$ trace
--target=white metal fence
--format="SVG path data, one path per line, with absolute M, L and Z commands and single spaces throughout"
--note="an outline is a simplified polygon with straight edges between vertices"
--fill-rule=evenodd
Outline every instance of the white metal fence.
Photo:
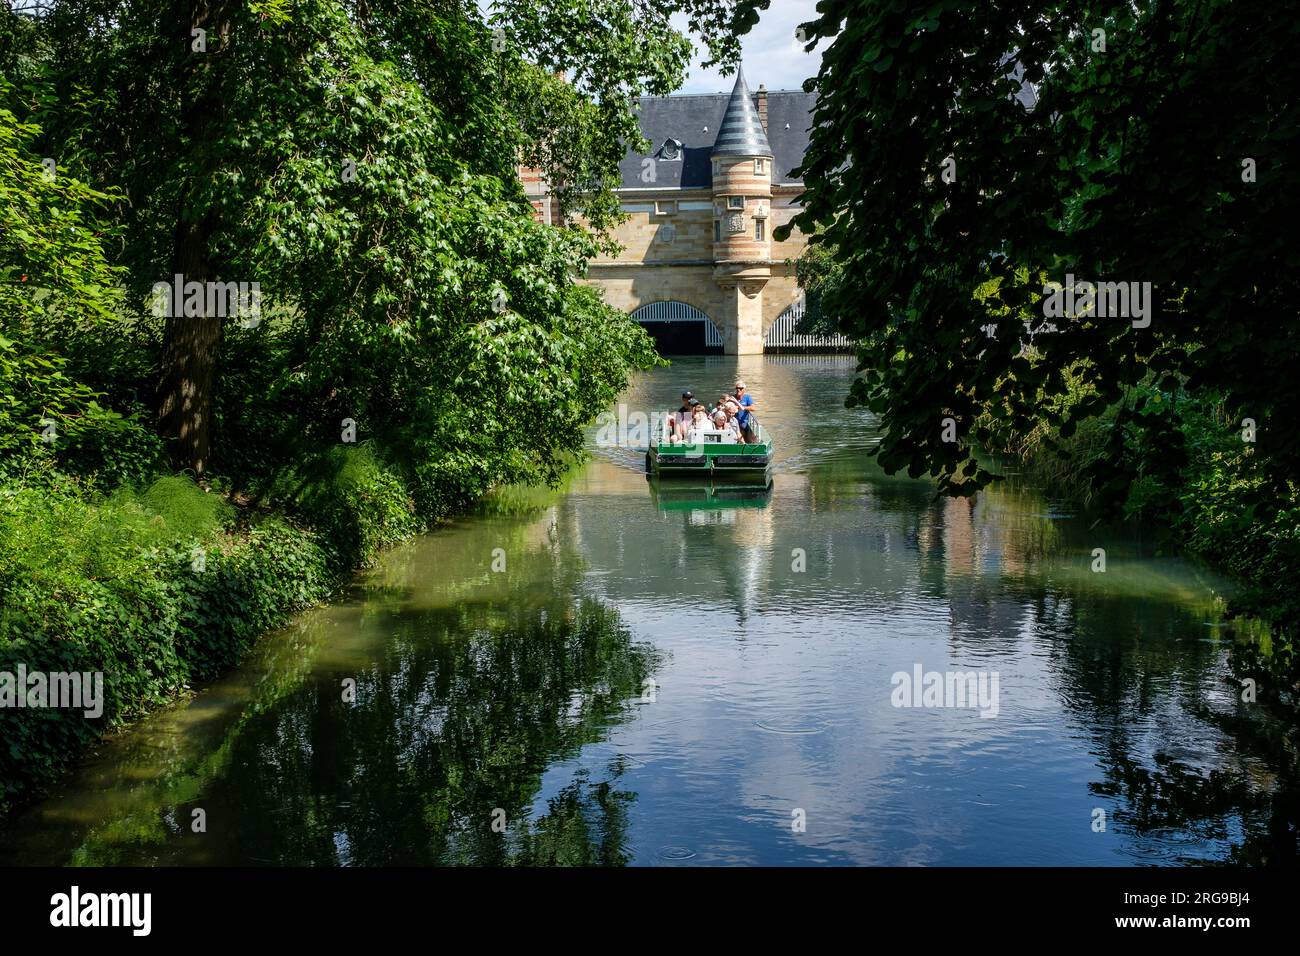
M 639 323 L 674 322 L 704 322 L 705 343 L 706 347 L 723 347 L 723 337 L 721 332 L 706 314 L 683 302 L 668 300 L 650 303 L 639 308 L 632 313 L 632 318 Z
M 806 313 L 806 304 L 801 296 L 797 301 L 781 313 L 767 332 L 764 343 L 766 349 L 792 349 L 810 348 L 832 350 L 853 351 L 853 344 L 847 337 L 838 334 L 829 336 L 795 334 L 795 329 Z

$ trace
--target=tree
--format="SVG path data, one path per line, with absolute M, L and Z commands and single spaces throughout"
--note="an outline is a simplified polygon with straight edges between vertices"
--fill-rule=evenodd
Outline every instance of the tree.
M 845 333 L 865 342 L 852 400 L 878 411 L 885 429 L 878 460 L 888 469 L 937 474 L 946 493 L 968 494 L 994 477 L 973 458 L 993 426 L 1024 433 L 1045 417 L 1067 438 L 1080 421 L 1121 406 L 1105 454 L 1090 466 L 1089 480 L 1105 498 L 1119 500 L 1141 470 L 1170 485 L 1184 455 L 1177 418 L 1127 397 L 1144 380 L 1167 393 L 1180 387 L 1222 394 L 1233 423 L 1249 416 L 1266 436 L 1256 448 L 1268 475 L 1256 499 L 1261 508 L 1289 494 L 1300 460 L 1300 435 L 1290 425 L 1300 410 L 1300 339 L 1296 336 L 1297 249 L 1287 237 L 1298 212 L 1296 136 L 1297 22 L 1259 0 L 1149 0 L 1071 4 L 1042 0 L 884 2 L 847 0 L 826 5 L 806 29 L 811 41 L 831 40 L 813 85 L 819 97 L 804 177 L 808 189 L 799 228 L 821 227 L 845 273 L 858 278 L 827 301 Z M 1038 280 L 1066 284 L 1071 276 L 1082 298 L 1086 282 L 1149 283 L 1155 302 L 1148 319 L 1083 308 L 1048 331 L 1051 295 Z M 1141 431 L 1152 452 L 1139 458 L 1123 455 L 1124 442 Z M 1074 376 L 1079 402 L 1058 403 Z M 945 420 L 956 422 L 960 441 L 945 441 Z M 1031 316 L 1032 347 L 1027 347 L 1023 317 Z
M 652 5 L 635 0 L 499 2 L 490 21 L 468 0 L 415 4 L 392 0 L 355 4 L 334 0 L 213 0 L 128 3 L 123 0 L 63 0 L 48 18 L 56 104 L 85 86 L 94 91 L 95 109 L 86 113 L 53 112 L 50 136 L 90 145 L 95 175 L 121 186 L 125 200 L 117 209 L 128 231 L 121 255 L 140 300 L 157 281 L 260 283 L 263 302 L 301 324 L 294 380 L 315 385 L 317 406 L 393 386 L 392 363 L 399 355 L 435 375 L 455 370 L 440 352 L 465 329 L 492 325 L 500 290 L 514 315 L 544 330 L 563 314 L 554 297 L 595 248 L 583 230 L 548 244 L 539 261 L 535 242 L 515 243 L 531 213 L 515 175 L 521 158 L 545 160 L 571 208 L 603 229 L 618 212 L 612 189 L 640 90 L 667 91 L 681 76 L 690 48 L 667 18 L 682 10 L 699 29 L 725 27 L 709 37 L 721 55 L 735 55 L 734 31 L 750 24 L 766 0 L 684 0 Z M 167 318 L 160 368 L 157 412 L 176 464 L 203 476 L 210 468 L 223 350 L 237 323 L 198 306 Z M 569 74 L 570 91 L 560 89 L 556 70 Z M 587 335 L 607 335 L 598 325 L 586 325 Z
M 105 258 L 101 237 L 103 206 L 114 198 L 59 170 L 56 161 L 33 151 L 41 130 L 33 123 L 20 123 L 9 109 L 0 106 L 0 455 L 0 475 L 8 477 L 65 444 L 67 437 L 87 415 L 103 415 L 92 390 L 66 374 L 64 359 L 41 334 L 40 324 L 51 310 L 75 313 L 81 322 L 112 323 L 118 295 L 117 274 Z M 14 93 L 12 85 L 0 78 L 0 95 L 7 101 Z
M 799 334 L 829 336 L 839 333 L 839 321 L 837 316 L 826 311 L 825 304 L 828 300 L 835 301 L 839 293 L 839 287 L 846 282 L 845 272 L 836 259 L 834 248 L 825 244 L 809 244 L 795 262 L 798 285 L 804 293 L 806 308 L 804 317 L 795 331 Z

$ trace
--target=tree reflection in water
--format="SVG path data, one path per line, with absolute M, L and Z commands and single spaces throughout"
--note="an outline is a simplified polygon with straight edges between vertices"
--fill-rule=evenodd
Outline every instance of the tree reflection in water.
M 1220 644 L 1212 639 L 1192 645 L 1176 631 L 1142 631 L 1138 602 L 1095 601 L 1057 604 L 1053 612 L 1068 617 L 1054 626 L 1074 638 L 1060 642 L 1062 695 L 1093 729 L 1102 779 L 1089 785 L 1090 793 L 1117 801 L 1109 825 L 1142 837 L 1177 835 L 1190 852 L 1171 856 L 1162 841 L 1145 841 L 1143 845 L 1166 848 L 1161 858 L 1134 862 L 1257 865 L 1293 865 L 1297 856 L 1300 813 L 1296 742 L 1297 717 L 1293 703 L 1269 689 L 1294 683 L 1296 676 L 1260 652 L 1257 635 L 1243 634 L 1228 650 L 1229 681 L 1219 678 Z M 1192 722 L 1200 722 L 1220 740 L 1214 764 L 1184 757 Z M 1228 844 L 1227 857 L 1215 859 L 1190 851 L 1212 842 Z M 1254 703 L 1241 700 L 1242 680 L 1253 678 L 1263 690 Z M 1133 641 L 1114 641 L 1114 634 L 1135 634 Z M 1249 622 L 1240 622 L 1244 631 L 1253 630 Z
M 617 789 L 619 767 L 610 767 L 607 780 L 574 779 L 532 814 L 546 768 L 602 736 L 633 708 L 655 663 L 650 649 L 632 644 L 615 611 L 591 601 L 576 603 L 558 598 L 547 604 L 467 605 L 433 611 L 403 612 L 387 623 L 395 637 L 381 658 L 361 674 L 324 674 L 249 725 L 234 744 L 233 763 L 240 771 L 220 778 L 207 798 L 233 815 L 232 856 L 280 864 L 622 863 L 627 804 L 634 797 Z M 347 676 L 357 680 L 356 703 L 345 703 L 339 687 Z

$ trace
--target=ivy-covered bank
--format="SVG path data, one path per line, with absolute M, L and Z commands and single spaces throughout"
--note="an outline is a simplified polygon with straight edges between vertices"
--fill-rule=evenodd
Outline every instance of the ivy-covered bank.
M 329 513 L 285 515 L 256 508 L 239 509 L 183 477 L 160 478 L 141 493 L 92 494 L 68 481 L 37 487 L 8 486 L 0 493 L 0 676 L 102 673 L 101 713 L 89 717 L 86 706 L 15 706 L 0 687 L 0 765 L 0 815 L 8 812 L 52 782 L 92 741 L 237 664 L 260 635 L 297 611 L 325 599 L 353 565 L 370 562 L 380 549 L 414 532 L 420 525 L 400 484 L 384 473 L 365 449 L 348 449 L 333 480 L 322 487 L 315 503 Z

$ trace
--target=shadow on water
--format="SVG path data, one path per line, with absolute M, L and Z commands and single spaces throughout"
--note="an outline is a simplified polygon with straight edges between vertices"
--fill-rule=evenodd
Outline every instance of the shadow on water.
M 767 508 L 771 502 L 773 487 L 772 481 L 747 485 L 735 485 L 719 484 L 707 481 L 693 481 L 681 479 L 661 479 L 647 478 L 647 484 L 651 497 L 658 510 L 685 512 L 689 514 L 703 516 L 738 508 Z
M 1096 638 L 1095 634 L 1131 632 L 1142 615 L 1135 600 L 1057 609 L 1079 638 L 1061 644 L 1063 697 L 1090 726 L 1102 778 L 1089 784 L 1090 792 L 1116 806 L 1111 824 L 1160 849 L 1153 862 L 1294 866 L 1300 849 L 1300 780 L 1297 775 L 1295 709 L 1273 691 L 1248 700 L 1244 688 L 1248 680 L 1263 684 L 1276 679 L 1259 653 L 1259 635 L 1251 621 L 1239 621 L 1190 647 L 1173 629 L 1148 630 L 1130 643 Z M 1189 730 L 1204 728 L 1216 745 L 1211 761 L 1188 744 Z M 1221 848 L 1218 853 L 1206 854 L 1207 845 Z

